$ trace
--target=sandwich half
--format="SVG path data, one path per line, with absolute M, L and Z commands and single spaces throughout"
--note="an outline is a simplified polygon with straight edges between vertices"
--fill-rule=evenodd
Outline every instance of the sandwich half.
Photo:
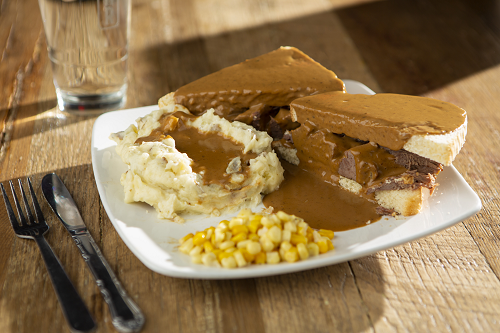
M 381 215 L 401 214 L 406 216 L 417 214 L 421 209 L 426 197 L 431 194 L 437 186 L 436 177 L 445 165 L 450 165 L 464 144 L 467 130 L 467 116 L 464 110 L 452 104 L 424 97 L 389 94 L 365 95 L 353 95 L 342 92 L 328 92 L 295 100 L 290 104 L 291 120 L 301 125 L 297 128 L 286 133 L 283 139 L 274 143 L 275 148 L 285 160 L 321 177 L 324 181 L 334 184 L 377 203 L 380 207 L 379 211 Z

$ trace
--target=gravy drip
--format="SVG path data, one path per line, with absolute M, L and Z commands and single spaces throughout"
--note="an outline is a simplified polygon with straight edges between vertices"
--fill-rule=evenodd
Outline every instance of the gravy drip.
M 161 141 L 169 136 L 175 140 L 176 149 L 182 153 L 186 153 L 193 161 L 191 165 L 193 172 L 201 174 L 205 185 L 218 184 L 226 187 L 230 184 L 231 174 L 226 173 L 229 163 L 235 158 L 240 157 L 241 161 L 241 167 L 238 172 L 248 178 L 249 166 L 249 161 L 257 157 L 256 153 L 243 153 L 244 149 L 244 145 L 236 142 L 218 133 L 211 132 L 207 133 L 199 132 L 196 128 L 186 125 L 186 121 L 194 117 L 181 112 L 177 112 L 172 115 L 164 116 L 160 119 L 161 126 L 151 132 L 150 136 L 138 138 L 134 143 Z
M 377 205 L 338 187 L 327 183 L 315 175 L 303 170 L 296 166 L 282 161 L 285 171 L 284 175 L 285 179 L 278 190 L 269 194 L 264 197 L 263 202 L 266 207 L 274 207 L 275 211 L 281 210 L 289 214 L 293 214 L 302 218 L 313 228 L 321 228 L 336 231 L 342 231 L 356 228 L 366 226 L 368 221 L 373 222 L 377 221 L 382 217 L 376 213 Z
M 334 133 L 342 133 L 351 137 L 366 141 L 371 141 L 393 150 L 400 150 L 413 135 L 435 135 L 449 133 L 453 131 L 464 124 L 466 120 L 466 111 L 452 104 L 430 98 L 392 94 L 379 94 L 373 95 L 351 94 L 339 92 L 328 92 L 319 95 L 309 96 L 296 100 L 291 103 L 292 112 L 296 114 L 296 121 L 302 124 L 306 121 L 327 129 Z
M 231 121 L 241 113 L 251 109 L 250 113 L 257 112 L 264 112 L 269 106 L 276 107 L 288 106 L 292 100 L 298 98 L 328 91 L 344 91 L 344 84 L 333 72 L 327 69 L 296 48 L 290 47 L 283 47 L 277 50 L 226 68 L 192 82 L 178 89 L 174 94 L 175 102 L 184 106 L 196 115 L 200 115 L 210 108 L 214 108 L 216 114 Z

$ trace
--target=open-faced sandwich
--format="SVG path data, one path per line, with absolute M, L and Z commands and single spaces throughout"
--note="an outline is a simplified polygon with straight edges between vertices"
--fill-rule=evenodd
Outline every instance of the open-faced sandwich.
M 118 144 L 117 151 L 130 168 L 122 177 L 127 202 L 144 201 L 154 206 L 163 218 L 178 218 L 178 212 L 195 212 L 215 215 L 247 207 L 253 207 L 261 202 L 261 196 L 279 189 L 283 176 L 283 168 L 274 151 L 284 160 L 319 180 L 322 185 L 340 190 L 342 199 L 356 197 L 350 201 L 354 210 L 359 200 L 372 203 L 376 215 L 414 215 L 420 211 L 427 195 L 431 194 L 437 185 L 436 177 L 445 165 L 450 165 L 464 143 L 467 129 L 467 119 L 465 111 L 451 104 L 429 98 L 391 94 L 351 95 L 345 92 L 344 83 L 334 74 L 294 47 L 283 47 L 277 50 L 216 72 L 186 85 L 159 99 L 159 110 L 138 121 L 138 125 L 111 136 Z M 336 197 L 322 198 L 321 207 L 329 208 Z M 302 206 L 320 199 L 305 197 Z M 205 158 L 206 151 L 210 153 L 217 166 Z M 284 192 L 282 202 L 288 201 Z M 284 175 L 294 177 L 292 172 Z

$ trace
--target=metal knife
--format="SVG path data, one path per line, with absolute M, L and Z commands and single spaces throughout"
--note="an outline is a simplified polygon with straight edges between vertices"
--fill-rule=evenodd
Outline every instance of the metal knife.
M 55 173 L 45 175 L 42 181 L 42 189 L 44 196 L 55 213 L 59 218 L 72 237 L 91 271 L 94 277 L 102 295 L 110 310 L 112 318 L 112 322 L 116 329 L 121 332 L 135 332 L 140 330 L 144 323 L 144 317 L 139 308 L 126 293 L 105 259 L 97 245 L 87 229 L 84 223 L 76 205 L 69 192 L 61 180 Z

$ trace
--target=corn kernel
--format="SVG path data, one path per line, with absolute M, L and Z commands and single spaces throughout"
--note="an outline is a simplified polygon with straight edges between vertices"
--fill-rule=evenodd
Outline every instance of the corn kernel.
M 317 243 L 322 237 L 315 229 L 313 232 L 314 243 Z
M 235 235 L 244 232 L 244 233 L 248 233 L 249 231 L 248 227 L 245 225 L 238 225 L 231 229 L 231 232 Z
M 205 242 L 206 238 L 206 232 L 198 232 L 194 235 L 193 240 L 193 244 L 196 246 L 201 245 Z
M 231 247 L 226 249 L 223 251 L 227 253 L 231 253 L 237 250 L 236 249 L 235 247 Z
M 243 219 L 235 217 L 234 219 L 233 217 L 229 223 L 229 228 L 232 229 L 236 226 L 244 224 L 243 223 Z
M 224 252 L 223 251 L 219 249 L 215 249 L 211 252 L 215 255 L 216 255 L 216 258 L 220 253 Z
M 307 233 L 306 229 L 303 227 L 298 226 L 297 229 L 297 234 L 301 235 L 305 237 L 306 237 Z
M 247 262 L 244 257 L 240 250 L 236 250 L 235 252 L 234 250 L 233 256 L 235 260 L 238 267 L 243 267 L 247 265 Z
M 297 228 L 296 224 L 291 221 L 284 223 L 284 229 L 287 230 L 291 231 L 292 232 L 296 232 L 297 230 Z
M 272 251 L 274 252 L 270 252 L 266 253 L 266 262 L 269 264 L 276 264 L 280 262 L 280 257 L 278 252 L 276 251 Z
M 211 252 L 215 249 L 214 248 L 213 244 L 209 241 L 205 241 L 205 243 L 203 243 L 203 248 L 206 253 Z
M 246 248 L 242 248 L 238 250 L 242 253 L 242 254 L 246 261 L 249 263 L 253 262 L 255 259 L 255 255 L 248 252 Z
M 307 243 L 307 238 L 305 236 L 294 233 L 291 234 L 290 242 L 291 244 L 296 245 L 300 243 Z
M 292 244 L 288 242 L 282 242 L 280 246 L 279 253 L 283 261 L 284 259 L 285 261 L 285 255 L 288 250 L 292 247 Z
M 261 237 L 265 235 L 269 229 L 268 228 L 264 226 L 263 228 L 262 226 L 262 228 L 258 230 L 257 235 Z
M 192 238 L 194 235 L 191 233 L 188 234 L 180 239 L 179 240 L 179 244 L 181 244 L 181 245 L 190 238 Z
M 247 239 L 247 233 L 243 232 L 240 233 L 232 237 L 233 238 L 229 239 L 235 243 L 238 243 Z
M 334 235 L 334 232 L 332 230 L 320 229 L 318 233 L 322 236 L 326 237 L 330 239 L 333 239 Z
M 332 241 L 330 239 L 326 239 L 328 240 L 326 241 L 328 246 L 328 251 L 334 250 L 334 247 Z
M 306 237 L 308 240 L 308 242 L 312 242 L 314 241 L 313 230 L 314 229 L 308 228 L 306 232 Z
M 224 240 L 227 241 L 231 240 L 231 239 L 233 236 L 232 232 L 228 231 L 225 232 L 225 236 Z
M 269 218 L 273 223 L 274 224 L 276 225 L 281 224 L 281 221 L 276 214 L 273 214 L 269 216 Z
M 207 240 L 211 239 L 211 237 L 213 234 L 215 230 L 215 228 L 213 227 L 209 227 L 211 228 L 208 228 L 205 230 L 206 234 L 206 238 Z
M 322 239 L 315 243 L 318 245 L 319 249 L 319 253 L 321 253 L 322 254 L 327 252 L 328 251 L 328 247 L 327 240 L 326 238 Z
M 262 247 L 260 243 L 253 241 L 251 241 L 247 244 L 246 249 L 250 254 L 255 255 L 260 252 L 262 251 Z
M 203 264 L 207 266 L 211 266 L 213 262 L 217 261 L 217 258 L 215 254 L 213 253 L 206 253 L 202 255 L 202 260 Z
M 190 238 L 184 242 L 179 248 L 180 251 L 184 253 L 188 254 L 194 246 L 193 242 L 193 238 Z
M 290 242 L 291 236 L 291 231 L 289 230 L 283 230 L 282 233 L 282 242 Z
M 204 263 L 202 261 L 202 256 L 201 254 L 197 254 L 195 255 L 191 255 L 191 262 L 196 264 L 200 264 Z
M 248 234 L 248 239 L 254 241 L 258 242 L 260 238 L 257 234 L 253 234 L 253 233 L 249 235 Z
M 262 249 L 265 252 L 269 252 L 273 250 L 274 248 L 274 244 L 271 240 L 264 236 L 262 238 L 261 236 L 260 242 Z
M 298 244 L 297 245 L 297 249 L 299 256 L 301 260 L 305 260 L 308 259 L 309 255 L 309 252 L 305 244 L 304 243 L 300 243 Z
M 284 255 L 286 261 L 290 263 L 292 263 L 298 261 L 299 257 L 297 248 L 295 247 L 291 247 L 287 252 L 286 250 L 285 257 Z
M 247 239 L 242 241 L 241 241 L 236 244 L 238 245 L 236 245 L 238 249 L 245 248 L 246 248 L 249 243 L 252 242 L 251 240 Z
M 310 256 L 315 256 L 319 255 L 319 246 L 315 243 L 308 243 L 306 246 L 308 250 Z
M 307 223 L 305 221 L 301 220 L 301 221 L 297 223 L 297 227 L 299 227 L 307 229 L 309 227 Z
M 278 211 L 276 214 L 279 219 L 284 222 L 290 221 L 291 220 L 291 216 L 290 216 L 284 212 L 282 211 Z
M 252 233 L 257 233 L 257 231 L 261 225 L 260 220 L 251 220 L 247 228 Z
M 227 258 L 232 257 L 233 254 L 231 253 L 226 252 L 222 252 L 217 255 L 217 259 L 219 260 L 220 263 L 223 259 Z
M 236 261 L 233 256 L 226 258 L 225 258 L 221 260 L 222 267 L 231 269 L 232 268 L 236 268 L 237 266 Z
M 222 229 L 218 228 L 216 228 L 215 233 L 215 242 L 220 242 L 224 241 L 225 237 L 225 233 Z
M 238 213 L 237 217 L 242 218 L 246 217 L 247 218 L 251 216 L 252 214 L 252 213 L 251 209 L 247 208 L 244 209 L 243 209 Z
M 222 220 L 219 224 L 219 225 L 224 224 L 227 226 L 229 225 L 229 221 L 227 220 Z
M 216 229 L 219 229 L 224 232 L 228 230 L 229 229 L 228 224 L 222 222 L 220 223 L 219 224 Z
M 221 244 L 219 248 L 222 250 L 226 250 L 227 249 L 235 246 L 235 243 L 234 242 L 229 240 L 230 241 L 226 241 L 222 243 Z
M 250 221 L 254 221 L 255 220 L 260 221 L 263 217 L 263 215 L 259 214 L 255 214 L 250 217 Z
M 275 243 L 280 243 L 281 241 L 281 230 L 276 226 L 272 226 L 266 234 L 271 241 Z
M 203 247 L 199 245 L 194 247 L 193 247 L 189 253 L 190 256 L 192 256 L 196 255 L 201 254 L 203 248 L 201 248 Z
M 261 252 L 257 254 L 256 253 L 255 260 L 255 264 L 265 264 L 267 260 L 267 254 L 265 252 Z
M 268 228 L 272 227 L 274 223 L 273 223 L 269 217 L 263 216 L 260 222 L 263 226 L 264 226 Z

